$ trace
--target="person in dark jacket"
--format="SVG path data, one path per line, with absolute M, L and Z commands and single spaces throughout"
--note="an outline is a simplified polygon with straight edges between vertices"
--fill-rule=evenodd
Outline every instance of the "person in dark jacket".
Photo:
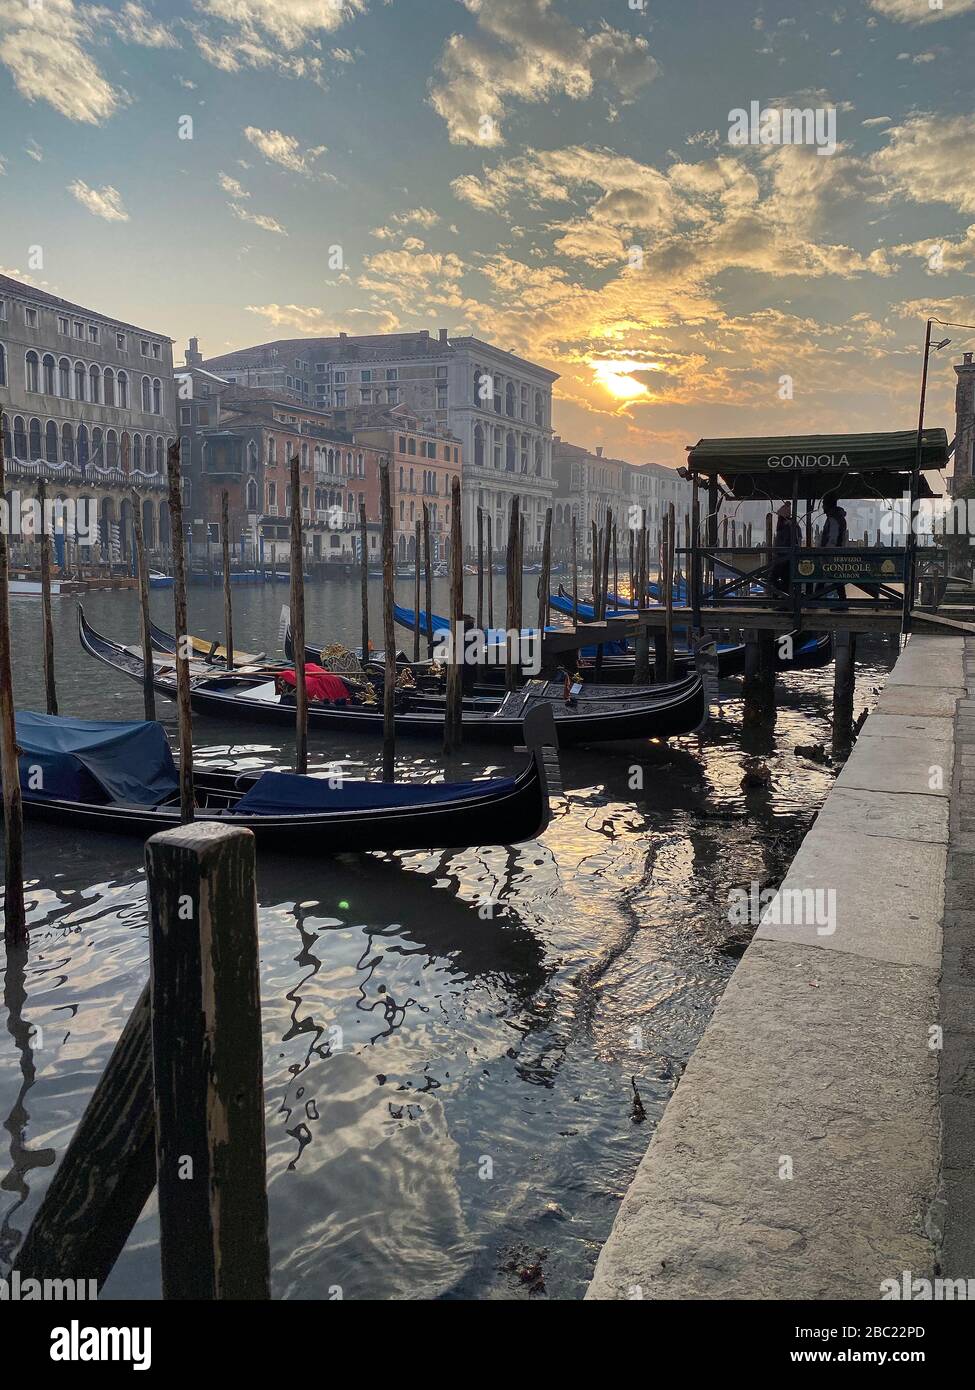
M 790 557 L 793 545 L 799 546 L 801 539 L 798 525 L 792 518 L 792 501 L 785 501 L 778 510 L 774 539 L 775 562 L 771 573 L 772 581 L 776 587 L 786 591 L 790 590 Z
M 847 515 L 834 496 L 824 500 L 825 519 L 822 532 L 821 543 L 823 549 L 843 549 L 848 543 Z M 846 602 L 846 586 L 842 584 L 833 585 L 819 584 L 815 591 L 818 596 L 833 588 L 839 600 Z

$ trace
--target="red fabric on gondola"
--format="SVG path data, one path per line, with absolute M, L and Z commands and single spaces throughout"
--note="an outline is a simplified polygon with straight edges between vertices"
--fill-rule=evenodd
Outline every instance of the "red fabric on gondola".
M 348 686 L 340 677 L 314 664 L 307 664 L 305 668 L 305 677 L 306 689 L 309 699 L 327 701 L 333 703 L 348 700 L 350 694 Z M 279 678 L 289 686 L 296 687 L 296 676 L 294 670 L 283 670 L 278 673 Z

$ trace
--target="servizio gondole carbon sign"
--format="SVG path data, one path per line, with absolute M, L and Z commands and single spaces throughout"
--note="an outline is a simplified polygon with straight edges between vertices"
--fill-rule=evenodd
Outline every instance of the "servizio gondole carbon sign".
M 904 553 L 854 551 L 850 550 L 818 550 L 802 552 L 793 557 L 792 574 L 793 582 L 815 583 L 856 583 L 860 581 L 875 583 L 894 583 L 904 579 Z

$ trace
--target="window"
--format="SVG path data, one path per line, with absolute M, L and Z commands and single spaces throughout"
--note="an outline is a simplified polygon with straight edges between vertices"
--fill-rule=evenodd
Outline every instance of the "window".
M 0 343 L 0 386 L 7 386 L 6 360 L 6 352 L 4 346 Z
M 136 433 L 133 438 L 133 468 L 137 470 L 142 470 L 142 440 L 140 435 Z
M 120 350 L 124 350 L 126 346 L 126 335 L 122 332 L 116 332 L 116 347 Z
M 387 390 L 387 404 L 394 405 L 398 403 L 399 397 L 398 388 L 392 387 Z
M 27 327 L 36 328 L 38 324 L 37 310 L 33 308 L 25 306 L 24 315 L 25 313 L 25 323 Z
M 89 434 L 86 426 L 83 424 L 79 426 L 77 434 L 77 463 L 82 468 L 86 467 L 89 461 Z
M 62 460 L 67 463 L 74 464 L 74 441 L 73 432 L 71 424 L 66 422 L 62 425 L 61 438 L 61 446 Z
M 361 383 L 370 383 L 372 379 L 372 373 L 370 369 L 363 369 L 361 372 Z
M 7 320 L 7 315 L 6 300 L 0 298 L 0 320 Z
M 143 411 L 147 413 L 151 412 L 152 399 L 151 398 L 151 384 L 150 380 L 147 376 L 143 376 L 141 384 L 141 399 Z
M 103 375 L 103 396 L 104 404 L 114 406 L 115 404 L 115 376 L 112 369 L 107 368 Z
M 151 349 L 152 358 L 159 359 L 161 356 L 161 347 L 159 343 L 153 343 Z
M 52 354 L 45 354 L 42 360 L 42 387 L 44 394 L 55 395 L 55 362 Z
M 516 452 L 515 437 L 513 432 L 508 431 L 505 443 L 505 470 L 508 472 L 514 472 L 516 467 Z
M 73 321 L 73 335 L 76 339 L 83 340 L 85 335 L 85 324 L 81 321 Z
M 509 381 L 506 386 L 505 391 L 505 413 L 509 418 L 513 418 L 515 414 L 515 397 L 514 384 Z
M 158 415 L 162 413 L 162 397 L 161 382 L 159 378 L 153 379 L 152 386 L 152 405 L 153 413 Z
M 192 407 L 188 406 L 182 406 L 180 409 L 180 423 L 188 425 L 192 424 Z
M 58 429 L 55 421 L 48 421 L 45 431 L 45 454 L 47 462 L 54 464 L 58 463 Z
M 140 344 L 140 349 L 142 357 L 147 357 L 149 354 L 149 344 L 147 340 L 142 340 Z
M 437 386 L 437 397 L 436 408 L 439 410 L 446 410 L 448 406 L 448 393 L 446 384 Z
M 65 316 L 58 316 L 57 320 L 58 332 L 67 335 L 70 330 L 69 318 Z
M 398 443 L 398 450 L 401 454 L 406 452 L 406 436 L 399 436 Z
M 89 370 L 89 399 L 94 403 L 100 403 L 101 399 L 101 376 L 99 367 L 93 364 Z
M 409 455 L 416 455 L 416 440 L 413 438 L 409 438 L 408 441 L 407 451 Z
M 476 467 L 484 467 L 484 429 L 479 423 L 475 425 L 474 436 L 474 461 Z
M 394 368 L 387 368 L 385 374 L 387 382 L 394 382 L 398 380 L 398 368 L 392 367 Z
M 534 421 L 537 426 L 542 426 L 543 422 L 543 412 L 542 395 L 541 391 L 536 390 L 534 400 Z
M 447 379 L 447 367 L 437 367 L 436 372 L 436 377 L 439 379 Z
M 88 341 L 96 345 L 99 341 L 99 329 L 97 325 L 89 324 L 88 327 Z
M 361 404 L 372 404 L 372 390 L 363 388 L 360 392 L 361 400 Z
M 79 362 L 75 364 L 74 371 L 75 385 L 74 398 L 79 401 L 85 401 L 87 398 L 86 386 L 87 374 L 84 364 Z
M 162 437 L 158 436 L 156 443 L 156 471 L 160 474 L 164 473 L 166 460 L 165 453 L 165 443 Z M 147 454 L 147 468 L 150 467 L 150 461 Z
M 37 353 L 32 350 L 26 354 L 25 362 L 26 366 L 26 390 L 33 392 L 39 392 L 39 361 Z
M 103 451 L 103 443 L 102 430 L 98 428 L 93 428 L 91 435 L 91 454 L 92 462 L 101 465 L 105 465 L 105 459 Z
M 258 488 L 256 480 L 252 478 L 248 480 L 246 491 L 246 508 L 249 513 L 256 513 L 258 502 Z
M 28 456 L 29 460 L 33 461 L 42 460 L 41 441 L 41 430 L 40 421 L 36 418 L 30 420 L 29 429 L 29 451 Z
M 27 459 L 27 436 L 24 418 L 17 415 L 14 419 L 13 434 L 13 440 L 14 456 L 23 459 Z
M 335 391 L 335 403 L 336 407 L 346 407 L 346 391 L 342 389 Z
M 116 379 L 117 387 L 118 407 L 122 409 L 127 409 L 129 404 L 129 394 L 127 373 L 123 371 L 119 371 Z
M 344 371 L 336 371 L 334 374 L 334 380 L 335 384 L 344 384 L 346 381 L 346 372 Z

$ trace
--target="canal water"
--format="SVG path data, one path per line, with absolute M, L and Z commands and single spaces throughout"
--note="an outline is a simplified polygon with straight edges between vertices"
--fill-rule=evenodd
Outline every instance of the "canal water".
M 258 881 L 273 1295 L 293 1299 L 578 1298 L 659 1117 L 745 944 L 727 916 L 731 889 L 780 879 L 832 782 L 834 771 L 795 754 L 795 746 L 829 741 L 832 668 L 781 677 L 775 735 L 751 737 L 746 752 L 768 766 L 770 781 L 744 789 L 740 681 L 722 682 L 720 701 L 704 733 L 673 740 L 564 750 L 560 758 L 565 791 L 541 840 L 515 847 L 473 847 L 463 852 L 329 858 L 260 857 Z M 4 958 L 0 1038 L 0 1276 L 6 1274 L 129 1011 L 147 978 L 147 918 L 141 844 L 28 825 L 26 848 L 32 943 L 25 959 Z M 140 688 L 81 653 L 74 599 L 55 600 L 57 681 L 62 712 L 91 718 L 141 718 Z M 201 761 L 235 759 L 253 767 L 288 767 L 294 747 L 283 731 L 196 718 L 195 743 Z M 397 776 L 421 781 L 507 771 L 518 755 L 471 744 L 446 765 L 438 744 L 413 741 L 397 748 Z M 359 641 L 359 583 L 343 578 L 308 586 L 306 623 L 310 642 Z M 158 1221 L 151 1202 L 103 1292 L 106 1297 L 159 1297 Z M 43 709 L 39 603 L 21 598 L 12 604 L 17 708 Z M 234 588 L 237 647 L 276 654 L 284 585 Z M 138 640 L 137 599 L 132 592 L 87 594 L 85 612 L 97 629 L 125 641 Z M 341 758 L 351 775 L 377 775 L 379 745 L 313 732 L 309 759 L 317 767 Z M 870 708 L 898 649 L 891 639 L 860 642 L 856 710 Z M 216 637 L 223 621 L 220 589 L 190 589 L 190 630 Z M 172 594 L 152 593 L 153 619 L 172 630 Z M 381 645 L 380 584 L 370 581 L 371 632 Z M 174 707 L 160 699 L 159 715 L 175 737 Z M 435 582 L 434 609 L 446 611 L 446 582 Z M 495 616 L 504 613 L 503 579 L 495 579 Z M 412 585 L 404 580 L 396 597 L 411 605 Z

